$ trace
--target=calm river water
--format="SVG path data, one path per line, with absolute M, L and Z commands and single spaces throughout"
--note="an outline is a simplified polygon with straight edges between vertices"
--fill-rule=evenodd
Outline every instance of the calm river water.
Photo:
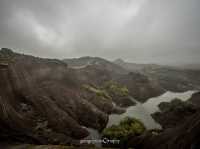
M 177 93 L 168 91 L 160 96 L 151 98 L 144 103 L 137 102 L 134 98 L 131 99 L 137 103 L 137 104 L 133 106 L 127 108 L 125 113 L 121 114 L 113 114 L 109 115 L 109 120 L 107 126 L 108 127 L 115 124 L 115 125 L 119 124 L 119 122 L 127 116 L 136 118 L 143 122 L 147 129 L 153 129 L 158 128 L 156 129 L 161 129 L 161 126 L 157 123 L 154 120 L 151 116 L 151 114 L 157 111 L 159 111 L 158 105 L 162 102 L 169 102 L 175 98 L 178 98 L 184 101 L 188 100 L 192 95 L 192 94 L 196 92 L 197 91 L 189 91 L 181 93 Z M 100 139 L 101 137 L 99 133 L 95 130 L 90 128 L 87 128 L 90 133 L 90 136 L 87 137 L 87 139 Z

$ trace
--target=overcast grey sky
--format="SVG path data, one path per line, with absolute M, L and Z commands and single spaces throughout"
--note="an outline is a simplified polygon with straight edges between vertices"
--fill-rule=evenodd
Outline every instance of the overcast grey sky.
M 147 63 L 200 63 L 200 0 L 0 0 L 0 47 L 14 48 L 16 51 L 43 57 L 51 57 L 62 58 L 86 56 L 86 55 L 103 57 L 109 59 L 122 58 L 129 61 Z

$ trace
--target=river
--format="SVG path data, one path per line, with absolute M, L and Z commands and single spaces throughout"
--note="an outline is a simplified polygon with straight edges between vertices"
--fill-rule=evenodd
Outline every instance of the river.
M 136 118 L 143 122 L 146 128 L 149 129 L 161 129 L 161 126 L 157 123 L 154 120 L 151 116 L 151 114 L 157 111 L 159 111 L 158 105 L 162 102 L 169 102 L 175 98 L 178 98 L 184 101 L 188 100 L 192 95 L 192 94 L 196 92 L 197 91 L 190 91 L 179 93 L 171 92 L 169 91 L 157 97 L 154 97 L 147 100 L 147 102 L 143 103 L 143 104 L 137 101 L 133 98 L 132 99 L 135 103 L 136 101 L 136 105 L 128 107 L 126 110 L 126 112 L 122 114 L 113 114 L 109 115 L 109 120 L 107 126 L 108 127 L 115 124 L 116 125 L 127 116 Z M 86 138 L 95 139 L 99 139 L 102 137 L 100 137 L 101 135 L 96 130 L 89 128 L 88 129 L 90 133 L 90 135 Z

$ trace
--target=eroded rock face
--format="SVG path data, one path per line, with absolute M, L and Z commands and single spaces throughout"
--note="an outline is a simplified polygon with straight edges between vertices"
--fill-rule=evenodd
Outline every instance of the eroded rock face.
M 1 58 L 7 59 L 7 65 L 0 68 L 0 132 L 0 138 L 8 141 L 10 140 L 34 143 L 39 143 L 44 144 L 53 143 L 69 143 L 73 139 L 78 139 L 86 137 L 89 133 L 82 126 L 82 125 L 98 129 L 100 130 L 105 127 L 109 117 L 102 111 L 87 100 L 82 97 L 82 93 L 79 82 L 73 70 L 67 68 L 66 64 L 60 61 L 56 60 L 42 59 L 13 53 L 6 50 L 0 51 Z
M 122 74 L 123 69 L 109 62 L 105 61 L 99 64 L 91 65 L 81 69 L 70 69 L 67 64 L 61 61 L 52 59 L 44 59 L 15 53 L 8 49 L 4 49 L 0 51 L 0 102 L 0 128 L 1 132 L 0 137 L 3 139 L 33 143 L 39 143 L 43 144 L 52 143 L 56 144 L 61 143 L 65 144 L 72 141 L 72 139 L 78 139 L 86 137 L 88 134 L 87 130 L 82 127 L 83 126 L 94 128 L 101 131 L 106 125 L 108 120 L 108 114 L 113 113 L 122 113 L 126 111 L 122 107 L 126 107 L 134 104 L 134 102 L 129 99 L 128 95 L 119 97 L 112 93 L 110 101 L 107 96 L 105 99 L 83 89 L 82 86 L 85 84 L 91 84 L 101 86 L 106 82 L 117 76 Z

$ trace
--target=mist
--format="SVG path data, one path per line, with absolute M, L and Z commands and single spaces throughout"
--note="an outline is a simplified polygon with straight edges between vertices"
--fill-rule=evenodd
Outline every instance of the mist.
M 0 0 L 0 47 L 5 47 L 12 48 L 17 52 L 43 57 L 57 58 L 61 59 L 66 58 L 86 56 L 97 56 L 112 60 L 120 58 L 130 62 L 144 63 L 175 64 L 200 63 L 200 18 L 199 11 L 200 1 L 198 0 L 120 0 L 56 0 L 58 1 L 48 0 L 39 1 L 33 0 Z

